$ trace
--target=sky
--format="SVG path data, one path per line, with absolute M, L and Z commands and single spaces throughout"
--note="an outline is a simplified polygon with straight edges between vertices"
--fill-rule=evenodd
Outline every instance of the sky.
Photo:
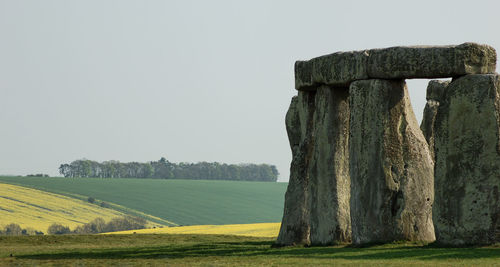
M 500 25 L 500 1 L 319 1 L 263 0 L 241 1 L 232 0 L 220 1 L 88 0 L 84 1 L 58 0 L 0 0 L 0 174 L 21 175 L 36 173 L 58 174 L 58 165 L 82 158 L 100 161 L 110 160 L 147 162 L 164 157 L 173 162 L 267 163 L 276 165 L 281 174 L 279 181 L 288 181 L 291 156 L 284 120 L 291 98 L 295 95 L 293 66 L 296 60 L 305 60 L 333 52 L 406 45 L 443 45 L 475 42 L 488 44 L 500 50 L 500 35 L 497 30 Z M 421 120 L 425 99 L 426 80 L 407 80 L 416 119 Z

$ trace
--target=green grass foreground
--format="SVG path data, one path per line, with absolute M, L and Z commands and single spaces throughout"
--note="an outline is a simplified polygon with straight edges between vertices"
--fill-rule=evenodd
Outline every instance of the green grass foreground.
M 407 266 L 500 266 L 500 246 L 464 248 L 444 248 L 415 244 L 390 244 L 359 248 L 347 246 L 315 247 L 297 247 L 271 248 L 274 239 L 212 235 L 92 235 L 0 237 L 0 266 L 101 266 L 105 265 L 124 266 L 146 265 L 151 266 L 173 265 L 178 266 L 261 266 L 292 265 L 301 266 L 326 265 Z

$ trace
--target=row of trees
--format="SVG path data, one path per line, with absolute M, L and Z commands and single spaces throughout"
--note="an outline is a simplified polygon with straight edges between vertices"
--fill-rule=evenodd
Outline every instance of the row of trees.
M 51 224 L 47 229 L 47 233 L 52 235 L 67 234 L 94 234 L 110 232 L 130 230 L 145 229 L 147 225 L 147 221 L 143 218 L 130 216 L 126 216 L 122 217 L 117 217 L 112 219 L 106 223 L 101 217 L 97 218 L 92 221 L 76 227 L 73 231 L 68 226 L 64 226 L 60 224 L 56 223 Z M 23 229 L 19 224 L 12 223 L 7 225 L 2 230 L 0 227 L 0 236 L 10 236 L 33 235 L 44 235 L 43 232 L 30 228 Z
M 28 228 L 24 229 L 18 224 L 14 223 L 12 223 L 7 225 L 2 229 L 0 229 L 0 236 L 12 236 L 31 235 L 43 235 L 44 233 L 40 231 L 38 231 L 32 228 Z
M 146 220 L 142 218 L 130 216 L 124 216 L 111 219 L 107 224 L 103 219 L 99 217 L 90 222 L 76 227 L 72 232 L 69 227 L 56 223 L 53 224 L 48 227 L 47 233 L 52 235 L 69 234 L 95 234 L 109 232 L 121 231 L 130 230 L 145 229 L 147 224 Z
M 69 164 L 61 164 L 58 171 L 65 177 L 124 178 L 146 178 L 169 179 L 193 179 L 216 180 L 264 181 L 277 181 L 279 173 L 274 165 L 264 164 L 226 164 L 215 162 L 183 163 L 171 163 L 163 157 L 159 160 L 145 163 L 134 162 L 124 163 L 117 161 L 107 161 L 99 163 L 95 161 L 84 159 L 74 161 Z

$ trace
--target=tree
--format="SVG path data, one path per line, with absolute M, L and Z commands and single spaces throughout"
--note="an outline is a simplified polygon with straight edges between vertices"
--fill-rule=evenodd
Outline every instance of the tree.
M 70 173 L 71 169 L 69 164 L 61 164 L 59 168 L 59 173 L 65 177 L 70 177 Z
M 50 234 L 58 235 L 63 234 L 67 234 L 71 233 L 69 227 L 65 226 L 62 225 L 57 223 L 54 223 L 49 226 L 47 231 L 49 235 Z
M 6 225 L 4 228 L 4 235 L 13 236 L 17 236 L 22 235 L 22 229 L 18 224 L 13 223 Z

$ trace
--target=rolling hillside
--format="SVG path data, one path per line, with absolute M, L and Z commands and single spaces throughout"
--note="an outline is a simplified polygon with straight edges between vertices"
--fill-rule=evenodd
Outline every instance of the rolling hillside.
M 207 225 L 236 224 L 280 222 L 282 218 L 284 195 L 287 183 L 251 182 L 221 181 L 189 180 L 124 179 L 74 178 L 2 177 L 1 177 L 0 182 L 16 184 L 56 193 L 94 198 L 148 214 L 170 222 L 170 225 Z
M 79 225 L 86 223 L 98 217 L 108 221 L 112 218 L 124 216 L 124 214 L 111 209 L 103 208 L 97 205 L 80 200 L 65 196 L 41 191 L 35 189 L 7 184 L 0 184 L 0 226 L 6 225 L 10 223 L 17 223 L 23 228 L 32 228 L 39 231 L 46 232 L 49 225 L 53 223 L 59 223 L 68 226 L 72 229 Z

